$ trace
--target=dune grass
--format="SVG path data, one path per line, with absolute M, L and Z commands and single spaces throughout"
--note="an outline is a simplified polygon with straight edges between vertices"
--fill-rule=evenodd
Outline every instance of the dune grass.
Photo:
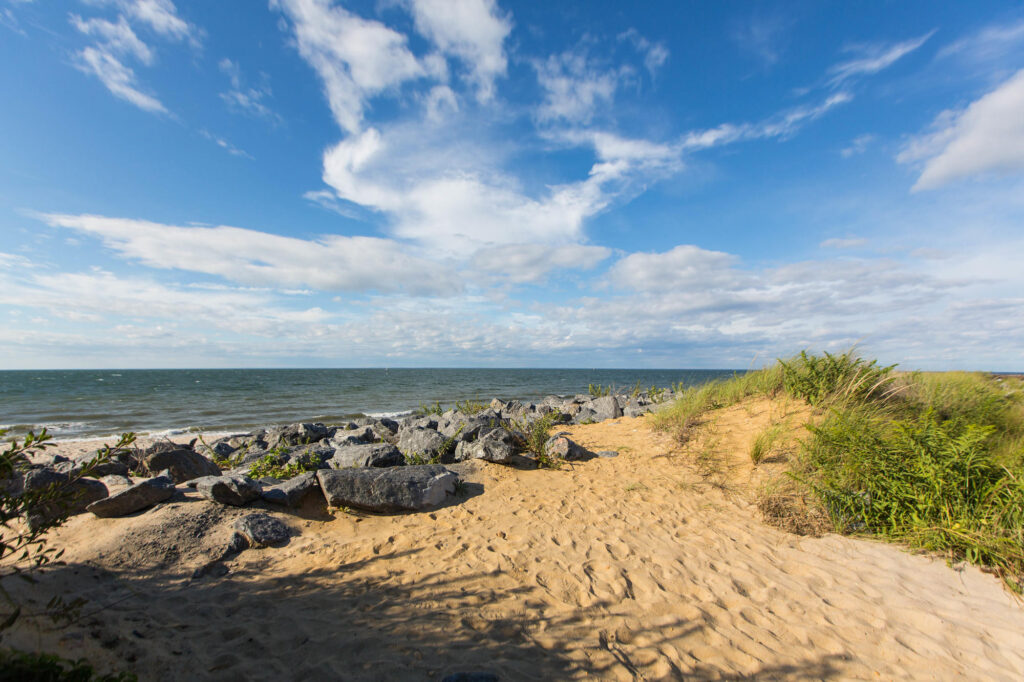
M 674 405 L 657 415 L 655 423 L 686 441 L 708 411 L 738 403 L 748 396 L 784 394 L 807 401 L 822 412 L 819 423 L 807 426 L 808 434 L 798 451 L 789 458 L 787 476 L 813 504 L 799 513 L 827 517 L 835 532 L 868 534 L 990 568 L 1018 593 L 1024 585 L 1024 386 L 1019 380 L 1001 380 L 979 373 L 900 373 L 864 360 L 851 351 L 840 355 L 815 356 L 804 353 L 765 369 L 688 390 Z M 772 447 L 770 428 L 756 439 L 750 456 L 756 465 Z M 785 516 L 775 496 L 770 506 L 773 516 Z M 787 527 L 801 527 L 790 518 Z

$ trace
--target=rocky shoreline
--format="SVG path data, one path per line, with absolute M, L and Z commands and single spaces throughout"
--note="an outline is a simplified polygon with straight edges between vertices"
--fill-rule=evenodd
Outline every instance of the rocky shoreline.
M 200 497 L 228 507 L 245 507 L 260 501 L 264 509 L 294 510 L 310 505 L 392 514 L 422 511 L 442 506 L 459 492 L 463 482 L 458 470 L 461 463 L 480 461 L 521 468 L 554 467 L 599 457 L 615 457 L 615 451 L 591 452 L 558 431 L 558 425 L 595 423 L 624 416 L 641 416 L 672 398 L 670 391 L 656 394 L 550 396 L 537 403 L 493 399 L 490 404 L 461 404 L 460 408 L 400 418 L 364 417 L 338 424 L 298 423 L 224 436 L 210 442 L 199 437 L 186 444 L 161 439 L 145 447 L 124 448 L 97 465 L 94 452 L 70 456 L 40 452 L 12 484 L 25 491 L 61 485 L 67 492 L 63 505 L 39 510 L 27 522 L 34 526 L 63 513 L 89 513 L 102 519 L 137 514 L 194 491 Z M 226 556 L 252 546 L 269 546 L 286 541 L 293 531 L 279 519 L 260 510 L 236 520 Z

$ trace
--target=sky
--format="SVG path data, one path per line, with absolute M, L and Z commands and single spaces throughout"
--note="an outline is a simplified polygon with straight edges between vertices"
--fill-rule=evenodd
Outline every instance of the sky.
M 0 1 L 0 368 L 477 366 L 494 367 L 748 368 L 806 350 L 840 352 L 856 345 L 864 355 L 909 369 L 1024 370 L 1024 9 L 1019 2 L 511 2 L 507 0 L 245 1 L 126 0 Z

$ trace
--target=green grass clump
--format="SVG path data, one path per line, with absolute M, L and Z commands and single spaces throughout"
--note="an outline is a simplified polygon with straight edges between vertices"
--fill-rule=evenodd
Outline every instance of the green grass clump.
M 655 416 L 655 425 L 675 432 L 684 442 L 707 411 L 732 405 L 750 396 L 787 394 L 827 411 L 821 423 L 808 426 L 809 434 L 791 460 L 788 475 L 814 504 L 801 514 L 827 516 L 835 530 L 842 533 L 866 533 L 990 568 L 1017 592 L 1024 588 L 1024 384 L 1014 379 L 998 379 L 979 373 L 898 373 L 850 353 L 816 356 L 804 353 L 765 369 L 685 390 L 672 405 Z M 761 462 L 782 435 L 778 426 L 770 427 L 756 438 L 750 453 L 754 464 Z M 775 515 L 783 519 L 789 512 L 780 509 Z
M 592 384 L 588 384 L 588 391 L 590 396 L 595 397 L 602 397 L 610 395 L 613 389 L 611 385 L 607 386 L 603 386 L 600 384 Z
M 417 415 L 427 416 L 428 415 L 441 415 L 446 411 L 439 401 L 435 401 L 433 404 L 421 403 L 418 409 L 415 411 Z
M 286 448 L 279 448 L 272 451 L 255 462 L 250 467 L 248 476 L 253 479 L 258 479 L 267 477 L 283 480 L 287 480 L 304 473 L 318 470 L 322 462 L 321 457 L 311 457 L 308 452 L 303 456 L 295 456 L 286 461 Z
M 782 423 L 777 423 L 769 426 L 755 437 L 755 439 L 751 446 L 750 457 L 753 464 L 757 465 L 777 448 L 779 441 L 785 437 L 786 425 Z
M 487 408 L 487 405 L 480 401 L 468 399 L 464 401 L 456 401 L 455 406 L 456 411 L 469 415 L 476 414 Z

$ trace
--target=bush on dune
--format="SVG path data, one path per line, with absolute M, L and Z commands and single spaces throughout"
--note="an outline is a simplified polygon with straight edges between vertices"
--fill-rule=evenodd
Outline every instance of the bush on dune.
M 1018 592 L 1024 585 L 1024 393 L 1017 382 L 999 382 L 981 373 L 898 373 L 849 353 L 817 357 L 806 353 L 734 379 L 689 389 L 674 406 L 659 415 L 655 423 L 685 440 L 706 411 L 741 402 L 746 396 L 787 394 L 824 410 L 820 423 L 807 426 L 809 434 L 789 463 L 788 476 L 816 502 L 815 513 L 827 515 L 837 532 L 870 534 L 990 568 Z

